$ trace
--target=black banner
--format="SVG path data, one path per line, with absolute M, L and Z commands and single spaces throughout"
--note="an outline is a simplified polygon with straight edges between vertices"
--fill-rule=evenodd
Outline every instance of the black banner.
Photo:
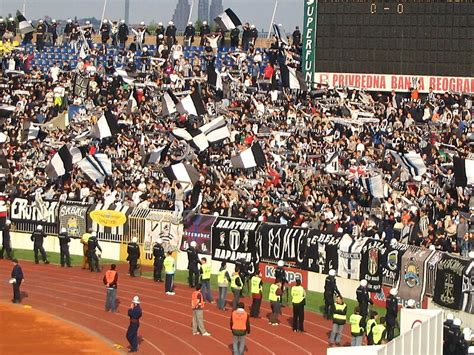
M 184 228 L 183 236 L 181 242 L 181 251 L 185 251 L 188 249 L 191 242 L 195 241 L 197 245 L 197 249 L 200 254 L 204 254 L 209 255 L 211 252 L 211 242 L 212 226 L 216 218 L 215 216 L 203 215 L 195 215 L 192 219 L 190 224 Z
M 382 285 L 382 265 L 381 261 L 387 250 L 385 241 L 374 239 L 368 239 L 362 248 L 362 252 L 360 268 L 360 279 L 366 279 L 368 284 L 368 291 L 373 292 L 380 292 Z
M 83 234 L 87 232 L 88 228 L 88 223 L 87 212 L 91 206 L 90 204 L 86 204 L 79 202 L 67 201 L 60 204 L 59 211 L 59 229 L 66 228 L 69 236 L 75 238 L 80 238 Z
M 469 260 L 445 254 L 444 254 L 441 260 L 439 260 L 437 264 L 436 281 L 436 286 L 434 290 L 433 301 L 440 305 L 451 309 L 458 310 L 462 309 L 463 297 L 462 287 L 463 285 L 463 272 L 469 264 Z
M 307 270 L 327 274 L 332 269 L 337 270 L 338 266 L 338 246 L 342 236 L 342 234 L 329 234 L 316 230 L 309 230 L 303 263 L 302 263 L 301 267 Z
M 257 237 L 258 254 L 262 262 L 275 263 L 282 259 L 284 262 L 295 264 L 295 266 L 300 267 L 304 260 L 308 230 L 307 229 L 276 224 L 263 224 L 259 230 Z
M 462 290 L 463 296 L 462 311 L 469 313 L 474 314 L 474 261 L 471 261 L 463 272 L 463 279 Z
M 212 227 L 212 258 L 215 260 L 226 261 L 235 263 L 238 260 L 244 260 L 255 268 L 257 260 L 256 235 L 260 222 L 253 222 L 241 219 L 218 217 Z
M 47 200 L 39 202 L 22 198 L 14 198 L 10 207 L 10 219 L 12 223 L 12 230 L 14 231 L 31 233 L 36 229 L 38 225 L 42 225 L 46 234 L 58 235 L 58 213 L 59 201 L 51 201 Z
M 395 242 L 387 246 L 387 249 L 384 255 L 382 255 L 381 262 L 382 271 L 383 279 L 383 284 L 390 286 L 395 286 L 398 282 L 401 265 L 402 256 L 405 253 L 409 246 L 408 244 L 396 243 Z

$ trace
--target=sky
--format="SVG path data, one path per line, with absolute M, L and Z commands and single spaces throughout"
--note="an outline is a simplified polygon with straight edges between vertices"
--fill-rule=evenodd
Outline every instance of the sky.
M 26 6 L 26 18 L 34 20 L 46 16 L 57 19 L 92 17 L 100 18 L 105 0 L 0 0 L 0 12 L 4 17 L 9 13 L 15 14 L 17 10 L 22 10 L 24 2 Z M 242 21 L 255 24 L 258 29 L 268 31 L 273 11 L 275 0 L 223 0 L 223 6 L 232 8 Z M 143 20 L 148 23 L 152 21 L 159 22 L 168 22 L 171 18 L 178 0 L 130 0 L 130 23 L 138 23 Z M 303 0 L 278 0 L 278 6 L 275 18 L 275 22 L 283 25 L 287 32 L 291 32 L 296 25 L 302 25 L 303 17 Z M 107 0 L 106 18 L 113 19 L 123 18 L 125 0 Z M 197 17 L 197 6 L 198 0 L 194 0 L 193 15 Z

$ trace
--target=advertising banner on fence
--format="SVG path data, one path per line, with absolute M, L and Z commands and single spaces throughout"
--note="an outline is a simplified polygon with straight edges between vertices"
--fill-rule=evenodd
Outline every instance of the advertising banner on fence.
M 307 240 L 308 229 L 277 224 L 262 224 L 262 225 L 258 232 L 257 239 L 258 252 L 260 259 L 259 261 L 274 263 L 278 262 L 280 260 L 294 264 L 299 267 L 303 263 L 304 259 Z
M 360 278 L 360 271 L 362 254 L 362 250 L 367 240 L 366 238 L 362 238 L 356 239 L 347 234 L 344 234 L 340 241 L 339 246 L 338 254 L 339 256 L 337 273 L 339 277 L 350 279 L 359 280 Z
M 408 244 L 396 243 L 392 243 L 386 247 L 387 249 L 384 255 L 382 255 L 381 263 L 383 278 L 383 283 L 387 285 L 392 286 L 396 285 L 398 281 L 401 265 L 402 256 L 410 246 Z
M 337 270 L 338 266 L 338 246 L 343 234 L 330 234 L 322 232 L 318 230 L 309 230 L 307 238 L 307 243 L 305 253 L 304 260 L 301 266 L 303 269 L 326 274 L 332 269 Z
M 212 258 L 216 260 L 232 262 L 243 259 L 255 267 L 257 254 L 256 241 L 256 234 L 260 224 L 259 222 L 254 222 L 241 219 L 222 217 L 217 217 L 212 227 Z
M 463 283 L 464 271 L 470 263 L 468 259 L 452 256 L 448 254 L 444 254 L 437 264 L 436 281 L 436 286 L 434 289 L 433 301 L 442 306 L 456 310 L 462 309 L 463 297 Z
M 367 288 L 371 292 L 377 292 L 381 289 L 382 285 L 382 265 L 381 263 L 383 256 L 386 252 L 386 245 L 384 241 L 373 239 L 368 239 L 364 245 L 361 252 L 360 277 L 362 279 L 366 279 L 368 284 Z
M 89 226 L 91 226 L 92 230 L 96 232 L 99 239 L 117 242 L 124 240 L 124 236 L 128 236 L 130 223 L 129 224 L 128 217 L 132 214 L 133 208 L 128 206 L 111 204 L 95 204 L 89 210 Z M 125 223 L 117 225 L 117 217 L 112 218 L 111 214 L 114 214 L 122 219 L 125 219 Z M 108 225 L 99 222 L 109 221 Z M 98 217 L 92 218 L 94 213 Z M 112 224 L 116 226 L 109 226 Z
M 197 249 L 200 254 L 211 255 L 211 246 L 212 226 L 216 218 L 215 216 L 203 215 L 195 215 L 192 219 L 188 226 L 184 228 L 183 236 L 180 250 L 184 251 L 188 249 L 192 241 L 195 241 L 197 245 Z
M 412 86 L 414 81 L 418 83 L 418 91 L 421 93 L 428 93 L 431 86 L 434 92 L 461 92 L 470 93 L 474 92 L 474 77 L 458 77 L 436 76 L 401 75 L 389 74 L 374 74 L 352 73 L 327 73 L 317 72 L 314 77 L 316 83 L 326 84 L 330 87 L 344 87 L 355 88 L 378 91 L 400 91 L 407 92 Z
M 286 280 L 287 280 L 289 285 L 292 286 L 295 284 L 296 278 L 300 278 L 302 282 L 302 286 L 307 290 L 308 280 L 308 273 L 307 271 L 290 267 L 285 267 Z M 275 279 L 275 272 L 276 266 L 274 265 L 263 263 L 259 263 L 259 269 L 262 274 L 262 280 L 265 282 L 274 283 Z
M 91 206 L 90 204 L 86 204 L 79 202 L 70 201 L 66 201 L 61 203 L 59 209 L 59 229 L 65 228 L 67 231 L 69 236 L 73 238 L 79 238 L 87 232 L 88 226 L 87 219 L 87 215 L 88 211 Z
M 316 56 L 315 55 L 316 46 L 317 12 L 318 0 L 304 0 L 304 22 L 302 46 L 303 50 L 302 64 L 302 68 L 305 81 L 308 85 L 313 83 L 313 74 L 315 71 Z
M 24 232 L 33 232 L 40 223 L 47 234 L 58 234 L 58 215 L 59 201 L 50 201 L 46 200 L 39 206 L 35 201 L 22 198 L 15 198 L 12 202 L 10 208 L 10 219 L 14 225 L 14 230 Z

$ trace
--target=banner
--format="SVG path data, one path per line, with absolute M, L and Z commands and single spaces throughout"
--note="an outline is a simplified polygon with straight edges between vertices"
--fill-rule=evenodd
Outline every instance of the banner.
M 78 202 L 71 201 L 61 202 L 59 209 L 59 230 L 66 228 L 69 236 L 73 238 L 80 238 L 83 234 L 87 232 L 88 227 L 87 218 L 87 213 L 91 205 Z
M 284 267 L 286 279 L 291 287 L 296 284 L 296 280 L 298 277 L 301 281 L 304 288 L 307 289 L 308 281 L 308 275 L 307 271 L 290 267 Z M 259 263 L 259 269 L 262 274 L 262 281 L 267 282 L 273 284 L 275 280 L 275 272 L 276 266 L 264 263 Z
M 474 261 L 471 261 L 467 268 L 463 272 L 463 283 L 462 287 L 463 297 L 462 310 L 469 313 L 474 314 Z
M 281 260 L 285 261 L 287 263 L 292 263 L 299 267 L 303 264 L 307 240 L 308 229 L 277 224 L 262 224 L 257 236 L 257 242 L 259 261 L 275 263 Z
M 347 234 L 344 234 L 339 244 L 338 257 L 339 255 L 338 267 L 337 272 L 338 276 L 345 278 L 350 279 L 360 280 L 360 270 L 362 254 L 362 249 L 365 244 L 367 240 L 366 238 L 360 238 L 356 239 Z
M 408 92 L 412 86 L 414 81 L 418 83 L 418 91 L 421 93 L 428 93 L 430 88 L 433 88 L 433 91 L 439 93 L 450 92 L 465 92 L 469 93 L 474 92 L 474 77 L 468 77 L 427 76 L 407 75 L 381 74 L 345 73 L 324 73 L 320 72 L 315 74 L 314 81 L 317 83 L 326 84 L 330 87 L 344 87 L 355 88 L 378 91 L 397 91 Z
M 376 292 L 369 293 L 371 299 L 374 303 L 373 305 L 377 307 L 384 308 L 386 307 L 386 300 L 390 293 L 391 287 L 382 286 L 380 290 Z M 421 302 L 416 302 L 415 306 L 416 308 L 427 309 L 428 307 L 428 298 L 425 296 Z M 407 300 L 403 300 L 397 297 L 399 308 L 406 307 Z
M 426 286 L 426 281 L 427 265 L 428 259 L 432 256 L 433 251 L 426 249 L 422 249 L 411 245 L 408 250 L 404 254 L 402 258 L 401 268 L 399 280 L 399 297 L 405 301 L 412 299 L 420 303 L 425 294 Z
M 305 82 L 312 87 L 314 82 L 315 62 L 316 39 L 317 27 L 317 10 L 318 0 L 305 0 L 304 9 L 304 23 L 302 45 L 303 51 L 302 64 L 302 68 Z
M 151 251 L 154 243 L 156 242 L 157 238 L 161 238 L 163 247 L 164 247 L 165 251 L 177 251 L 180 245 L 183 232 L 183 225 L 174 223 L 175 219 L 173 215 L 173 211 L 165 210 L 146 210 L 144 236 L 144 249 L 147 253 Z
M 40 224 L 43 226 L 45 233 L 50 234 L 57 235 L 59 231 L 58 228 L 58 213 L 59 201 L 51 201 L 45 200 L 40 206 L 34 201 L 29 201 L 28 199 L 20 198 L 15 198 L 12 202 L 10 208 L 10 219 L 13 225 L 13 230 L 23 232 L 32 233 Z
M 366 279 L 368 284 L 368 291 L 373 292 L 379 292 L 382 286 L 382 265 L 381 261 L 387 250 L 385 241 L 373 239 L 368 239 L 362 249 L 362 252 L 360 268 L 360 279 Z
M 260 225 L 260 222 L 254 222 L 241 219 L 222 217 L 217 217 L 212 227 L 212 259 L 222 261 L 226 261 L 234 263 L 238 260 L 244 260 L 255 268 L 257 261 L 256 233 Z M 251 274 L 255 269 L 249 269 Z
M 114 242 L 120 242 L 124 240 L 124 236 L 128 236 L 130 223 L 128 219 L 132 212 L 134 208 L 128 206 L 111 204 L 104 204 L 100 203 L 92 206 L 89 210 L 88 221 L 88 225 L 91 226 L 91 229 L 96 232 L 99 240 L 104 240 Z M 107 211 L 116 212 L 125 215 L 126 221 L 124 224 L 114 227 L 110 227 L 97 223 L 97 221 L 91 218 L 91 214 L 97 212 Z
M 440 305 L 451 309 L 458 310 L 462 309 L 463 299 L 463 278 L 464 276 L 463 272 L 469 265 L 469 260 L 462 258 L 449 255 L 445 253 L 436 265 L 436 286 L 434 290 L 433 301 Z
M 303 262 L 301 267 L 306 270 L 327 274 L 328 274 L 331 269 L 338 270 L 338 246 L 343 234 L 327 234 L 318 230 L 309 230 L 307 238 L 307 242 Z
M 180 249 L 182 251 L 186 251 L 190 245 L 191 241 L 195 241 L 197 244 L 197 249 L 200 254 L 211 255 L 211 246 L 212 226 L 216 218 L 215 216 L 203 215 L 195 215 L 192 219 L 190 225 L 184 228 L 183 236 Z
M 402 256 L 410 246 L 407 244 L 398 243 L 394 243 L 387 246 L 386 254 L 382 255 L 381 263 L 383 279 L 383 284 L 391 286 L 395 286 L 398 282 L 401 265 Z

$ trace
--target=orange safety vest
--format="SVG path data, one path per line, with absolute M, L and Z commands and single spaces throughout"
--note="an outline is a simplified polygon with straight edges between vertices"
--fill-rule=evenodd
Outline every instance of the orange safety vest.
M 108 287 L 114 280 L 117 273 L 115 270 L 107 270 L 105 276 L 107 284 Z
M 246 330 L 247 328 L 247 322 L 248 316 L 247 312 L 243 311 L 236 310 L 232 312 L 232 330 Z
M 192 295 L 192 308 L 195 309 L 203 309 L 204 307 L 204 302 L 202 302 L 202 295 L 200 290 L 198 291 L 194 291 Z

